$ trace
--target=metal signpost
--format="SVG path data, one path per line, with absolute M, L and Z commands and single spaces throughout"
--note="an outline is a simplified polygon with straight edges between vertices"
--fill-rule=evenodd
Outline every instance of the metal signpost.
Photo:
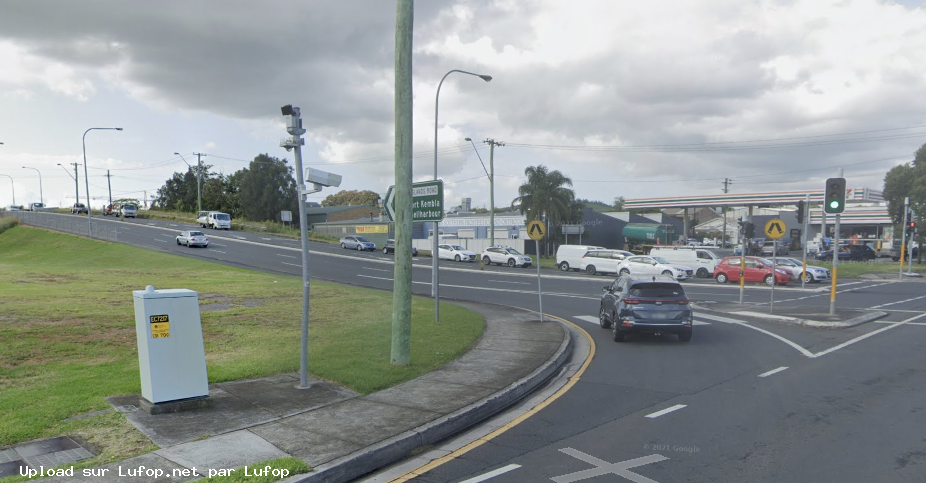
M 773 313 L 774 301 L 774 290 L 777 283 L 777 271 L 776 273 L 778 250 L 778 241 L 783 235 L 785 231 L 785 223 L 780 219 L 775 218 L 768 221 L 765 225 L 764 230 L 766 237 L 774 240 L 772 260 L 772 284 L 770 304 L 770 313 Z
M 535 251 L 538 280 L 538 288 L 539 310 L 540 321 L 543 322 L 542 297 L 541 283 L 540 266 L 540 259 L 539 240 L 543 238 L 546 231 L 543 222 L 539 221 L 530 221 L 527 226 L 528 236 L 535 241 Z

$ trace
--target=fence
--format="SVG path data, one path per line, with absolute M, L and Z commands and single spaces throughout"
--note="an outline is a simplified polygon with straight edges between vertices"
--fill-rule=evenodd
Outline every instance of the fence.
M 43 228 L 64 233 L 74 234 L 95 239 L 112 242 L 118 242 L 118 225 L 110 222 L 102 222 L 95 217 L 90 224 L 86 215 L 63 215 L 48 213 L 24 211 L 5 211 L 0 213 L 0 217 L 17 217 L 20 224 Z

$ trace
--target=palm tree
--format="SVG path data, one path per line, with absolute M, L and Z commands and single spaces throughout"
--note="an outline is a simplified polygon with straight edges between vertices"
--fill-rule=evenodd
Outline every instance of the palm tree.
M 557 170 L 550 172 L 543 164 L 536 167 L 529 166 L 524 170 L 528 181 L 519 187 L 519 197 L 513 201 L 512 205 L 519 205 L 519 211 L 527 217 L 528 221 L 540 220 L 545 222 L 549 234 L 555 233 L 554 226 L 569 214 L 575 200 L 575 192 L 565 186 L 572 186 L 572 181 Z M 550 239 L 549 235 L 545 241 Z

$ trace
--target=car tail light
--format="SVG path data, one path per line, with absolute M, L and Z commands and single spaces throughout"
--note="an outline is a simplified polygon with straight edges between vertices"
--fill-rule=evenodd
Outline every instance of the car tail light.
M 641 300 L 633 298 L 626 298 L 625 297 L 624 302 L 629 305 L 633 305 L 640 304 L 641 302 Z
M 680 305 L 689 305 L 689 300 L 679 300 L 678 303 Z

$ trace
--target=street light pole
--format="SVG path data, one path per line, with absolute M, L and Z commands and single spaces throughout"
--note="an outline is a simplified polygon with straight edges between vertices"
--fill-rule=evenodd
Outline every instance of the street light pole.
M 435 322 L 439 321 L 439 297 L 438 256 L 439 222 L 433 222 L 433 229 L 432 256 L 432 296 L 435 301 Z M 487 82 L 492 80 L 491 76 L 454 69 L 449 71 L 444 75 L 439 83 L 436 93 L 435 100 L 434 152 L 434 181 L 438 179 L 437 165 L 438 155 L 438 118 L 439 96 L 441 87 L 444 80 L 452 73 L 457 72 L 474 76 L 479 77 Z
M 122 131 L 122 127 L 95 127 L 89 128 L 84 132 L 82 139 L 83 155 L 85 175 L 85 188 L 87 200 L 88 228 L 88 237 L 92 237 L 92 221 L 90 200 L 89 193 L 89 185 L 87 169 L 86 152 L 86 145 L 85 140 L 87 133 L 93 130 L 113 130 Z
M 197 184 L 198 206 L 198 211 L 202 211 L 201 198 L 201 190 L 199 172 L 199 168 L 197 171 Z M 192 167 L 179 152 L 174 152 L 174 154 L 180 156 L 184 162 L 191 170 Z M 200 153 L 192 153 L 195 154 L 200 155 Z M 201 169 L 201 164 L 199 166 Z
M 197 155 L 198 160 L 197 179 L 198 201 L 198 211 L 202 211 L 201 196 L 201 186 L 202 170 L 201 157 L 207 155 L 202 153 L 192 153 Z
M 42 179 L 40 171 L 36 168 L 29 167 L 25 166 L 22 167 L 25 169 L 30 169 L 34 170 L 38 173 L 40 182 L 40 202 L 44 207 L 44 201 L 42 183 Z
M 13 178 L 9 175 L 2 174 L 2 176 L 6 176 L 6 177 L 10 178 L 11 182 L 12 192 L 12 199 L 13 201 L 11 206 L 16 206 L 15 199 L 15 187 Z
M 57 165 L 62 167 L 65 171 L 75 182 L 75 203 L 79 202 L 79 194 L 77 174 L 77 167 L 80 163 L 71 163 L 74 167 L 74 174 L 72 175 L 61 163 L 57 163 Z

